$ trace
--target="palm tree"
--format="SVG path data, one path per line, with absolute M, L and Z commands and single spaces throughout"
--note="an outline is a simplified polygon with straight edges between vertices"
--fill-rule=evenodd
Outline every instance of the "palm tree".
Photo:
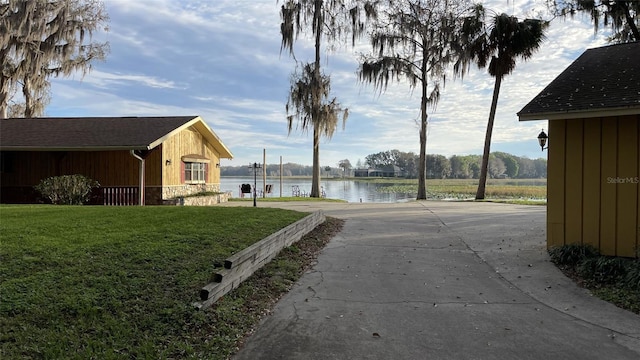
M 545 32 L 549 22 L 533 19 L 526 19 L 522 21 L 515 17 L 503 13 L 493 17 L 488 29 L 482 30 L 485 26 L 484 22 L 477 23 L 466 30 L 469 36 L 475 37 L 467 49 L 467 61 L 474 61 L 480 69 L 488 65 L 488 73 L 495 78 L 492 100 L 485 139 L 479 184 L 476 195 L 477 200 L 485 198 L 485 191 L 492 133 L 499 94 L 502 79 L 515 69 L 517 59 L 528 60 L 541 45 L 545 38 Z M 478 11 L 484 13 L 484 9 L 479 6 Z
M 303 131 L 313 128 L 313 164 L 312 185 L 310 197 L 320 197 L 320 177 L 319 140 L 322 135 L 331 139 L 341 116 L 344 124 L 348 115 L 348 110 L 342 108 L 335 98 L 329 100 L 330 80 L 328 76 L 322 73 L 320 64 L 321 44 L 323 39 L 329 42 L 337 41 L 348 34 L 352 35 L 351 39 L 354 44 L 355 39 L 363 33 L 365 24 L 359 20 L 361 16 L 369 17 L 374 15 L 373 5 L 367 1 L 345 0 L 285 0 L 281 8 L 281 33 L 282 37 L 281 50 L 286 48 L 295 59 L 293 45 L 298 35 L 308 26 L 311 33 L 314 37 L 315 57 L 313 62 L 301 66 L 301 71 L 293 73 L 287 108 L 288 131 L 292 132 L 294 120 L 298 120 L 298 126 Z

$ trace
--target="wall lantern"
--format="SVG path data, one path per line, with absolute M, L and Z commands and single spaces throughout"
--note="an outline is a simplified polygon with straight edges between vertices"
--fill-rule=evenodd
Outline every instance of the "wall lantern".
M 171 159 L 167 159 L 165 162 L 165 163 L 167 166 L 171 165 L 172 162 Z
M 544 146 L 547 144 L 548 139 L 548 135 L 542 130 L 538 136 L 537 138 L 542 151 L 549 148 Z
M 220 163 L 216 163 L 216 168 L 220 168 Z

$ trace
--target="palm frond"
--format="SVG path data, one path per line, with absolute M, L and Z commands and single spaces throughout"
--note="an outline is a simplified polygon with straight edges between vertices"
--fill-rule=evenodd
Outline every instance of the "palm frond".
M 516 17 L 503 13 L 493 16 L 490 23 L 486 25 L 488 29 L 474 38 L 467 46 L 467 58 L 475 62 L 480 69 L 488 66 L 489 75 L 502 77 L 511 73 L 515 68 L 517 59 L 527 60 L 538 50 L 546 38 L 545 31 L 549 24 L 545 21 L 536 19 L 526 19 L 521 21 Z

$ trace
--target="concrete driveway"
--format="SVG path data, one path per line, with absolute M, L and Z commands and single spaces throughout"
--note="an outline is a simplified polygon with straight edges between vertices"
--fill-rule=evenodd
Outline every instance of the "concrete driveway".
M 344 228 L 321 253 L 315 267 L 303 276 L 290 292 L 280 300 L 271 316 L 266 317 L 234 359 L 582 359 L 640 359 L 640 317 L 595 298 L 569 280 L 550 263 L 545 247 L 545 207 L 488 203 L 419 201 L 393 204 L 293 202 L 283 203 L 258 203 L 262 207 L 280 207 L 303 211 L 323 210 L 327 215 L 347 220 Z M 232 202 L 224 206 L 245 206 L 251 204 Z

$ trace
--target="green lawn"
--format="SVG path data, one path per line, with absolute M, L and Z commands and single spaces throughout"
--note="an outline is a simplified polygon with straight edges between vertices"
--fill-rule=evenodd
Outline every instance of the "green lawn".
M 487 179 L 485 195 L 487 200 L 522 204 L 541 205 L 546 205 L 547 193 L 547 179 Z M 444 199 L 451 199 L 466 200 L 475 198 L 479 180 L 475 179 L 426 179 L 427 199 L 433 200 Z M 392 178 L 384 178 L 350 177 L 346 179 L 355 181 L 382 184 L 378 191 L 389 193 L 418 193 L 418 179 Z M 308 201 L 314 199 L 307 197 L 296 197 L 278 198 L 270 197 L 264 198 L 258 197 L 258 201 Z M 343 178 L 336 177 L 334 178 L 323 178 L 322 181 L 343 181 Z M 241 199 L 233 198 L 232 201 L 252 201 L 252 196 Z
M 214 311 L 197 311 L 190 305 L 198 299 L 199 290 L 212 277 L 214 260 L 221 260 L 306 215 L 298 212 L 270 208 L 161 207 L 18 206 L 0 206 L 0 359 L 33 358 L 63 359 L 198 358 L 226 358 L 238 339 L 243 336 L 247 327 L 236 323 L 250 320 L 241 313 L 235 315 L 233 305 Z
M 528 200 L 532 199 L 545 200 L 547 196 L 546 179 L 488 179 L 485 193 L 486 199 L 501 200 Z M 428 179 L 426 183 L 427 199 L 471 199 L 475 198 L 478 185 L 478 179 Z M 383 187 L 383 191 L 392 193 L 417 192 L 417 179 L 372 179 L 367 181 L 382 183 L 389 183 L 393 185 Z

